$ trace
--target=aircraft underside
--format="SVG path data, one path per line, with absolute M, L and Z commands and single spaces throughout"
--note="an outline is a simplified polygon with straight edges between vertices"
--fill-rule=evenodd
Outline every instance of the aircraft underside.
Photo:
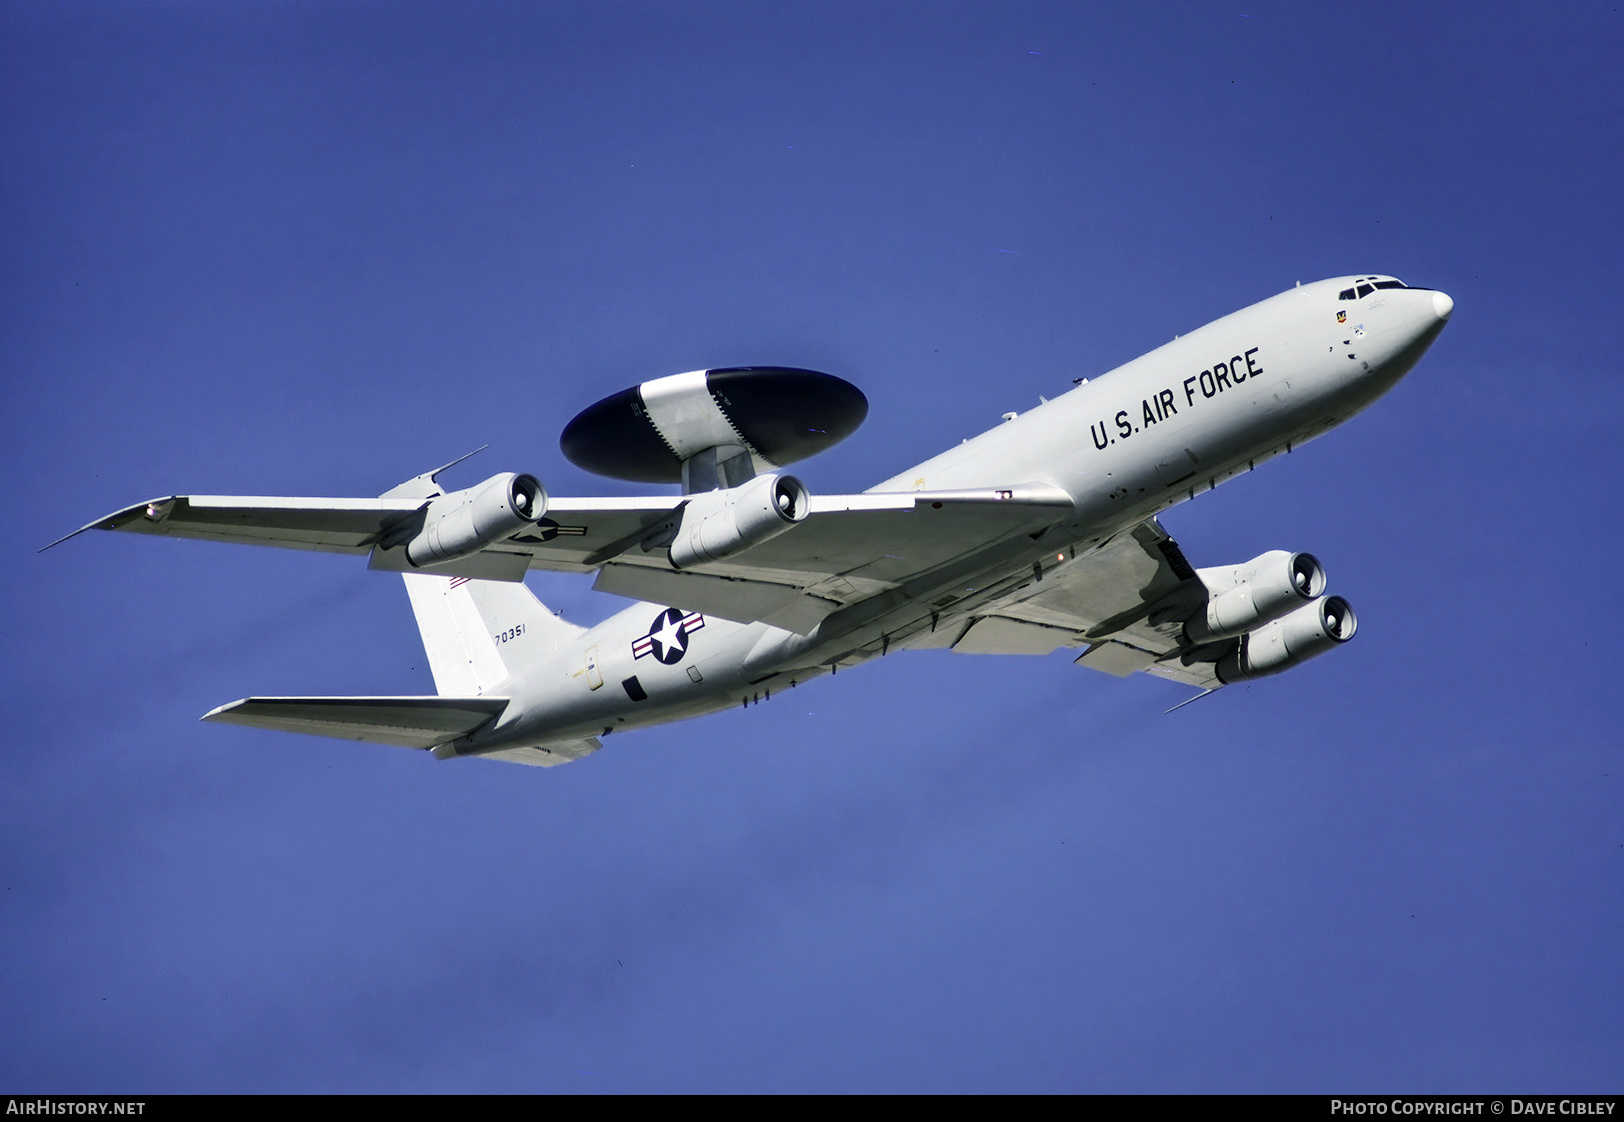
M 781 466 L 832 446 L 862 423 L 868 404 L 858 388 L 822 372 L 770 367 L 701 371 L 648 381 L 587 408 L 563 430 L 564 454 L 588 471 L 679 488 L 682 492 L 621 499 L 551 498 L 534 475 L 506 473 L 449 493 L 429 471 L 372 500 L 170 496 L 129 507 L 83 527 L 364 555 L 370 568 L 403 573 L 436 684 L 435 696 L 242 699 L 206 715 L 218 721 L 550 766 L 595 752 L 605 735 L 751 703 L 897 650 L 940 648 L 967 654 L 1044 655 L 1075 648 L 1079 665 L 1119 677 L 1140 671 L 1207 691 L 1282 672 L 1347 642 L 1358 626 L 1347 601 L 1326 594 L 1326 570 L 1311 554 L 1274 549 L 1239 564 L 1195 569 L 1155 517 L 1325 432 L 1372 404 L 1416 363 L 1447 322 L 1453 304 L 1446 295 L 1372 275 L 1302 285 L 1188 334 L 857 495 L 816 495 Z M 596 573 L 594 587 L 637 602 L 594 628 L 580 628 L 552 615 L 521 583 L 529 568 Z

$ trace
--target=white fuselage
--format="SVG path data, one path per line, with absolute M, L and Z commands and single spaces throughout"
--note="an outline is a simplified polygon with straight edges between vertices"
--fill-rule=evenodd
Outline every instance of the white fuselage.
M 1354 277 L 1305 284 L 1208 324 L 877 485 L 874 492 L 992 488 L 1035 482 L 1057 485 L 1070 494 L 1076 507 L 1036 540 L 1023 535 L 838 611 L 805 636 L 760 623 L 737 624 L 710 616 L 677 632 L 664 624 L 664 642 L 646 641 L 667 606 L 638 602 L 560 648 L 555 659 L 500 687 L 513 701 L 501 720 L 456 746 L 462 754 L 590 736 L 662 723 L 766 698 L 770 693 L 918 641 L 941 624 L 946 613 L 933 606 L 945 590 L 953 591 L 952 618 L 970 615 L 1033 573 L 1070 563 L 1121 531 L 1325 432 L 1371 404 L 1406 374 L 1439 333 L 1453 306 L 1448 297 L 1428 289 L 1385 288 L 1353 301 L 1338 298 Z

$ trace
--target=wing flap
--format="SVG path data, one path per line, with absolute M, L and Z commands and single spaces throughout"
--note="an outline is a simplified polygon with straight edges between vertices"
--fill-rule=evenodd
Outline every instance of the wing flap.
M 594 583 L 595 590 L 652 602 L 677 606 L 737 622 L 763 621 L 803 634 L 809 633 L 822 619 L 841 605 L 832 600 L 802 594 L 796 587 L 763 581 L 723 577 L 642 565 L 605 564 Z
M 599 500 L 569 500 L 568 510 L 584 529 L 567 547 L 582 566 L 601 565 L 595 589 L 654 602 L 673 604 L 739 622 L 761 621 L 804 634 L 837 608 L 885 591 L 908 579 L 1019 534 L 1054 523 L 1072 509 L 1072 499 L 1062 489 L 1039 483 L 1007 489 L 814 496 L 808 519 L 791 530 L 728 559 L 680 571 L 670 569 L 660 552 L 639 549 L 639 535 L 652 532 L 671 510 L 643 508 L 643 525 L 595 552 L 587 547 L 611 535 L 592 528 L 602 524 L 588 504 Z M 536 568 L 558 568 L 552 542 L 528 545 Z M 563 516 L 557 503 L 548 513 Z
M 409 696 L 401 697 L 250 697 L 215 709 L 201 719 L 222 723 L 422 749 L 428 749 L 466 736 L 502 714 L 510 700 L 505 697 L 463 697 Z
M 1206 690 L 1215 690 L 1225 685 L 1216 675 L 1216 659 L 1198 660 L 1175 654 L 1157 660 L 1143 668 L 1143 672 L 1151 676 L 1177 682 Z
M 978 619 L 953 647 L 954 653 L 1047 655 L 1064 646 L 1075 646 L 1078 642 L 1073 631 L 992 616 Z
M 1127 629 L 1134 631 L 1136 645 L 1162 653 L 1176 648 L 1178 625 L 1147 624 L 1155 608 L 1171 604 L 1182 592 L 1199 599 L 1201 584 L 1174 542 L 1153 519 L 1116 536 L 1091 553 L 1079 557 L 999 603 L 992 610 L 999 615 L 1082 632 L 1092 639 L 1101 639 Z
M 789 531 L 727 559 L 686 570 L 719 576 L 806 587 L 837 575 L 887 586 L 954 559 L 976 548 L 1058 520 L 1074 508 L 1065 490 L 1042 482 L 999 489 L 813 496 L 808 517 Z M 553 499 L 539 534 L 520 534 L 501 544 L 503 549 L 523 548 L 532 555 L 532 568 L 589 569 L 613 562 L 662 566 L 662 550 L 639 547 L 684 500 L 674 497 L 667 499 Z
M 814 496 L 810 516 L 796 528 L 725 561 L 703 566 L 704 571 L 718 575 L 775 581 L 805 588 L 832 576 L 890 587 L 1014 536 L 1052 525 L 1075 509 L 1066 491 L 1048 484 L 1026 484 L 1004 489 L 866 494 L 849 496 Z
M 602 744 L 595 736 L 578 740 L 558 742 L 540 746 L 512 748 L 477 755 L 470 758 L 496 760 L 533 766 L 550 767 L 575 761 L 598 750 Z
M 1220 688 L 1214 665 L 1225 644 L 1211 644 L 1191 650 L 1183 635 L 1183 621 L 1202 604 L 1207 591 L 1178 546 L 1154 518 L 1117 535 L 1098 548 L 983 609 L 986 615 L 955 649 L 967 649 L 964 644 L 995 619 L 1059 629 L 1071 634 L 1071 641 L 1054 646 L 1090 644 L 1075 662 L 1120 678 L 1139 672 L 1204 689 Z M 1012 634 L 1006 643 L 1018 645 L 1019 639 Z
M 1108 640 L 1092 645 L 1076 659 L 1075 663 L 1119 677 L 1127 677 L 1135 672 L 1146 669 L 1156 662 L 1156 655 L 1124 643 Z

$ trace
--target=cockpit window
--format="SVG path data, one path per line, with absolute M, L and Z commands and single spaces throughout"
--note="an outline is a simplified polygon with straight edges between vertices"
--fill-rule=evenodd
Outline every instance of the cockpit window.
M 1360 278 L 1360 282 L 1356 287 L 1342 290 L 1338 295 L 1339 300 L 1350 300 L 1361 299 L 1376 290 L 1385 289 L 1408 288 L 1403 282 L 1394 279 L 1378 280 L 1373 277 Z

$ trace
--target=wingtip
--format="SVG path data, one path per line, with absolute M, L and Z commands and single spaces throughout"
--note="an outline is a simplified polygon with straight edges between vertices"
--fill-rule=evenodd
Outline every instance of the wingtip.
M 97 525 L 95 522 L 86 526 L 81 527 L 39 548 L 35 553 L 40 554 L 76 536 Z
M 178 496 L 171 495 L 152 499 L 117 510 L 90 522 L 39 549 L 36 553 L 42 553 L 80 534 L 92 529 L 115 530 L 129 521 L 130 517 L 144 511 L 155 518 L 154 511 L 161 511 L 164 516 L 168 513 L 167 505 L 175 502 Z
M 85 525 L 63 536 L 40 548 L 36 553 L 42 553 L 58 545 L 91 529 L 111 530 L 115 528 L 116 514 L 103 517 Z
M 249 699 L 244 698 L 219 706 L 200 717 L 199 721 L 206 721 L 217 720 L 223 714 L 242 705 Z

